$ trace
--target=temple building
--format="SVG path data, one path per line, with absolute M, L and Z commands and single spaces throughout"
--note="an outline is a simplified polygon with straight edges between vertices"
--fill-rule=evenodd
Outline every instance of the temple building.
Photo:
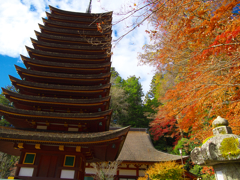
M 29 57 L 20 55 L 26 68 L 15 66 L 18 73 L 21 79 L 10 76 L 10 80 L 18 92 L 13 92 L 6 89 L 2 88 L 4 94 L 12 103 L 14 107 L 8 107 L 0 104 L 0 115 L 14 126 L 14 128 L 1 127 L 0 136 L 0 151 L 13 155 L 20 156 L 14 179 L 33 180 L 53 180 L 66 179 L 83 180 L 85 175 L 85 166 L 87 163 L 104 161 L 115 161 L 120 153 L 130 127 L 109 131 L 109 126 L 112 112 L 109 108 L 110 99 L 109 95 L 111 84 L 110 85 L 111 49 L 111 31 L 112 12 L 98 14 L 88 13 L 80 13 L 65 11 L 50 6 L 51 13 L 47 13 L 47 18 L 43 19 L 44 25 L 39 25 L 41 32 L 35 32 L 37 39 L 31 39 L 34 48 L 26 47 Z
M 175 155 L 156 150 L 152 144 L 150 136 L 147 132 L 147 128 L 130 128 L 126 139 L 122 149 L 119 156 L 118 156 L 117 160 L 121 162 L 114 177 L 114 180 L 136 180 L 140 177 L 145 177 L 145 172 L 148 168 L 156 163 L 170 161 L 175 161 L 180 164 L 182 159 L 184 163 L 190 157 L 184 156 Z M 94 180 L 94 174 L 96 174 L 96 171 L 90 162 L 86 164 L 85 180 Z M 196 180 L 197 176 L 185 170 L 185 180 Z M 118 128 L 110 128 L 110 130 L 115 130 Z

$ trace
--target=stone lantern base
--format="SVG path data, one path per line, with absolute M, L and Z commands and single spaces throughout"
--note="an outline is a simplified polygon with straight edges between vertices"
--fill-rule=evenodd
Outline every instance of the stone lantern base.
M 215 176 L 216 180 L 240 180 L 240 163 L 238 162 L 234 163 L 230 163 L 218 164 L 213 166 L 215 172 Z
M 213 122 L 213 136 L 206 139 L 201 147 L 197 147 L 192 150 L 191 154 L 191 158 L 194 163 L 199 165 L 206 166 L 212 166 L 215 172 L 216 180 L 240 180 L 240 136 L 232 133 L 231 127 L 228 126 L 228 121 L 225 119 L 218 116 Z

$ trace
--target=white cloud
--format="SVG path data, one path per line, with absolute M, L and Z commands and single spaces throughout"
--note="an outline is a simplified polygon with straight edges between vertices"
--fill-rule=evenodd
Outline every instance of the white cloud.
M 28 55 L 25 49 L 25 45 L 32 47 L 30 40 L 30 37 L 35 38 L 34 30 L 39 31 L 38 23 L 43 24 L 41 18 L 46 16 L 45 13 L 46 8 L 50 5 L 66 10 L 73 11 L 85 12 L 88 6 L 89 1 L 83 0 L 12 0 L 1 0 L 0 13 L 0 54 L 12 57 L 19 57 L 19 54 Z M 141 82 L 145 93 L 148 91 L 152 76 L 152 68 L 148 66 L 138 66 L 137 53 L 142 51 L 142 47 L 146 41 L 148 43 L 148 37 L 144 30 L 147 29 L 147 22 L 126 36 L 119 42 L 115 48 L 113 48 L 112 64 L 124 79 L 135 74 L 136 77 L 141 77 Z M 123 17 L 115 14 L 119 13 L 123 13 L 135 6 L 134 3 L 138 4 L 137 0 L 134 1 L 126 0 L 111 1 L 107 0 L 93 0 L 92 5 L 92 12 L 96 13 L 108 11 L 114 11 L 113 22 L 117 21 Z M 130 19 L 114 26 L 113 27 L 113 31 L 117 31 L 118 35 L 122 35 L 131 28 L 130 24 L 135 20 L 131 17 Z M 113 39 L 117 38 L 113 33 Z M 125 27 L 129 25 L 129 29 Z

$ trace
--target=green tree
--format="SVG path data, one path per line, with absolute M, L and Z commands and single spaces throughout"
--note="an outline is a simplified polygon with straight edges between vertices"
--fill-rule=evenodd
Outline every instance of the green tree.
M 11 107 L 13 107 L 12 103 L 4 96 L 3 92 L 1 92 L 0 97 L 0 104 Z M 6 126 L 10 127 L 12 126 L 9 122 L 5 120 L 6 119 L 2 116 L 0 121 L 0 125 L 2 126 Z M 11 86 L 9 85 L 4 88 L 12 91 L 15 92 L 17 92 L 15 88 L 13 87 L 15 86 Z
M 116 80 L 114 79 L 120 76 L 118 72 L 116 71 L 115 67 L 111 67 L 111 71 L 110 69 L 111 75 L 111 80 L 114 81 Z
M 122 80 L 121 84 L 126 93 L 127 96 L 126 101 L 129 104 L 128 109 L 128 116 L 120 120 L 120 124 L 125 125 L 123 126 L 130 125 L 133 127 L 148 127 L 148 121 L 146 121 L 146 119 L 143 114 L 143 110 L 144 111 L 142 98 L 144 94 L 143 93 L 142 87 L 140 82 L 140 78 L 134 77 L 136 76 L 131 76 L 126 80 Z
M 113 86 L 112 88 L 111 86 L 110 97 L 111 95 L 110 107 L 113 111 L 111 119 L 111 126 L 115 126 L 120 124 L 118 123 L 122 120 L 120 119 L 123 118 L 127 116 L 128 114 L 128 104 L 126 100 L 127 97 L 123 88 L 117 87 L 118 86 Z
M 150 113 L 155 113 L 155 107 L 158 107 L 159 104 L 156 98 L 152 98 L 153 94 L 152 92 L 149 92 L 149 97 L 147 101 L 146 106 L 143 103 L 143 93 L 142 86 L 140 82 L 140 78 L 135 77 L 137 76 L 132 76 L 126 79 L 126 80 L 121 77 L 113 66 L 111 69 L 112 76 L 111 74 L 111 80 L 112 86 L 110 94 L 111 96 L 111 109 L 113 109 L 112 120 L 112 125 L 117 124 L 123 126 L 131 125 L 133 127 L 138 127 L 147 128 L 149 124 L 150 119 L 147 118 L 147 114 L 145 117 L 143 112 Z
M 110 103 L 110 107 L 113 111 L 111 119 L 111 126 L 119 126 L 120 119 L 125 118 L 128 114 L 128 104 L 126 100 L 127 99 L 127 95 L 121 84 L 122 80 L 122 79 L 119 74 L 115 69 L 113 66 L 111 69 L 111 81 L 110 79 L 112 86 L 110 92 L 111 99 Z
M 144 116 L 150 121 L 154 119 L 155 119 L 156 115 L 156 114 L 158 110 L 157 108 L 161 105 L 161 103 L 158 99 L 156 95 L 157 93 L 157 86 L 156 82 L 157 78 L 157 74 L 153 76 L 150 86 L 150 89 L 145 96 L 144 103 Z
M 5 178 L 10 175 L 11 171 L 15 164 L 19 159 L 19 157 L 10 155 L 6 153 L 0 153 L 0 178 Z M 4 96 L 3 91 L 0 95 L 0 104 L 11 107 L 13 107 L 13 106 L 9 100 Z M 0 122 L 0 126 L 5 126 L 12 127 L 12 126 L 9 122 L 5 120 L 3 116 L 2 117 Z M 14 86 L 7 86 L 4 88 L 15 92 L 16 92 L 16 88 L 15 90 Z
M 17 161 L 18 163 L 19 157 L 17 156 L 13 156 L 6 153 L 0 153 L 0 178 L 8 178 L 6 177 L 10 176 L 12 169 L 16 163 Z

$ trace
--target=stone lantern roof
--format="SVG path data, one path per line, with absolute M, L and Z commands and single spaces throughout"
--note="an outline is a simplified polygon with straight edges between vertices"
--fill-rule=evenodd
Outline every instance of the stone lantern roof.
M 235 162 L 240 162 L 240 136 L 233 134 L 232 133 L 232 129 L 228 126 L 229 124 L 227 120 L 218 116 L 213 122 L 213 136 L 210 137 L 205 140 L 204 141 L 202 146 L 200 147 L 195 148 L 191 153 L 191 158 L 194 163 L 199 165 L 206 166 L 211 166 L 224 163 Z

